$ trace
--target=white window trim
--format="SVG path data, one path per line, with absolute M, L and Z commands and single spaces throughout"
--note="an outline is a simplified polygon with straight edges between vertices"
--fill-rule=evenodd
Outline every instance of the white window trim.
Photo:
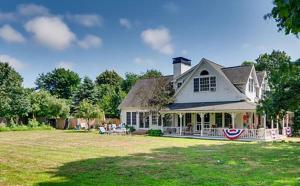
M 202 75 L 198 77 L 195 77 L 193 78 L 196 79 L 198 78 L 199 80 L 199 91 L 197 92 L 216 92 L 217 90 L 217 77 L 213 75 Z M 209 78 L 209 90 L 201 91 L 200 84 L 200 79 L 202 78 Z M 215 77 L 215 82 L 216 86 L 214 87 L 215 89 L 215 91 L 211 91 L 211 77 Z M 194 88 L 194 80 L 193 82 L 193 90 Z M 195 92 L 194 90 L 193 92 Z

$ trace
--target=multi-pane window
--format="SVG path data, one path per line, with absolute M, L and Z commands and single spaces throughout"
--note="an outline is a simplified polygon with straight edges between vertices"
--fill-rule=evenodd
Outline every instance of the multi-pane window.
M 136 125 L 137 120 L 137 116 L 136 118 L 137 114 L 136 112 L 132 112 L 132 125 Z
M 216 91 L 216 78 L 215 76 L 211 76 L 207 70 L 202 70 L 200 74 L 200 78 L 194 78 L 194 92 L 204 91 L 202 92 L 208 91 L 212 91 L 212 92 Z
M 253 92 L 254 88 L 254 80 L 253 79 L 249 79 L 248 86 L 248 88 L 249 92 Z
M 153 114 L 152 115 L 152 125 L 157 125 L 157 115 Z
M 180 88 L 182 84 L 180 81 L 178 84 L 177 82 L 177 88 Z
M 216 77 L 210 77 L 210 91 L 216 91 Z
M 199 92 L 199 78 L 195 78 L 194 81 L 194 92 Z
M 200 91 L 209 91 L 209 86 L 210 86 L 209 82 L 210 78 L 208 77 L 202 77 L 204 78 L 200 78 Z
M 131 112 L 126 112 L 126 124 L 131 125 Z

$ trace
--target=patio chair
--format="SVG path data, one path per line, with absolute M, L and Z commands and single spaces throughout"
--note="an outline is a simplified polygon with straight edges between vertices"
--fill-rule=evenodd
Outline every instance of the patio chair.
M 104 127 L 99 127 L 99 134 L 110 134 L 109 130 L 108 132 Z

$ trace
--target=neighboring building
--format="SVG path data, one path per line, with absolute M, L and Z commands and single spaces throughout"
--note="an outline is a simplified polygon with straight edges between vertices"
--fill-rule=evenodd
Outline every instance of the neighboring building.
M 130 125 L 138 129 L 160 129 L 164 131 L 165 135 L 182 135 L 206 137 L 224 137 L 223 128 L 228 128 L 245 129 L 244 133 L 241 137 L 247 138 L 260 139 L 275 138 L 279 137 L 279 128 L 288 127 L 289 117 L 282 121 L 280 127 L 278 121 L 267 120 L 266 116 L 259 116 L 256 112 L 256 107 L 259 100 L 263 98 L 265 92 L 269 90 L 266 78 L 266 72 L 257 72 L 253 66 L 245 66 L 225 67 L 204 58 L 195 66 L 191 67 L 191 60 L 181 57 L 173 58 L 173 75 L 164 77 L 172 83 L 175 90 L 174 98 L 175 102 L 164 109 L 158 115 L 150 114 L 148 109 L 142 107 L 143 94 L 151 94 L 151 85 L 158 79 L 146 79 L 140 80 L 135 84 L 119 107 L 121 111 L 121 121 Z

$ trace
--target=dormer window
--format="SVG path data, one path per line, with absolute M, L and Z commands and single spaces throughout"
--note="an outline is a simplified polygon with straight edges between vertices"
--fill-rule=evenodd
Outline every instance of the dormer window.
M 254 80 L 251 78 L 249 78 L 248 87 L 249 92 L 253 92 L 254 90 Z
M 202 72 L 201 70 L 200 76 L 209 75 L 209 72 L 207 70 L 203 70 Z
M 212 91 L 212 92 L 216 91 L 216 78 L 215 76 L 211 76 L 207 70 L 203 70 L 202 72 L 201 70 L 200 77 L 198 78 L 194 78 L 194 92 L 203 92 Z

